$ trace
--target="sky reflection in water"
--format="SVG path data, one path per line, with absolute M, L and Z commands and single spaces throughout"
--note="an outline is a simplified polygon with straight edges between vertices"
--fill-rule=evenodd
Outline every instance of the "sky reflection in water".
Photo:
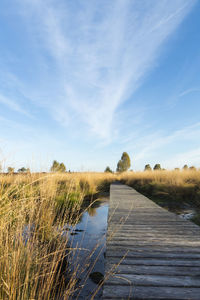
M 74 248 L 79 248 L 84 249 L 75 251 L 73 256 L 71 256 L 70 260 L 70 264 L 73 270 L 77 267 L 77 276 L 80 280 L 78 284 L 80 286 L 85 285 L 81 290 L 80 294 L 76 293 L 76 297 L 79 299 L 91 299 L 91 296 L 98 285 L 92 282 L 88 275 L 93 272 L 100 272 L 104 275 L 104 257 L 106 237 L 107 224 L 108 204 L 108 200 L 109 199 L 105 198 L 88 209 L 83 215 L 80 223 L 74 228 L 73 233 L 70 238 L 71 246 Z M 102 289 L 101 288 L 94 299 L 101 299 Z

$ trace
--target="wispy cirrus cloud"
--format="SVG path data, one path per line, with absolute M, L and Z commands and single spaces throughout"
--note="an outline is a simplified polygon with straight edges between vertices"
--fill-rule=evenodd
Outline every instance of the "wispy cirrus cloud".
M 186 151 L 178 152 L 180 153 L 176 154 L 172 157 L 168 158 L 168 160 L 167 161 L 163 161 L 163 164 L 168 166 L 169 167 L 173 168 L 175 166 L 179 167 L 183 167 L 186 164 L 197 166 L 199 166 L 200 158 L 200 147 L 198 147 L 198 148 Z
M 111 138 L 113 124 L 116 124 L 115 115 L 121 104 L 127 100 L 141 84 L 144 78 L 154 65 L 155 61 L 159 54 L 164 41 L 171 35 L 191 9 L 196 1 L 190 0 L 158 1 L 122 0 L 108 1 L 104 0 L 88 1 L 62 1 L 27 0 L 18 0 L 23 11 L 36 43 L 41 51 L 41 55 L 45 55 L 45 61 L 52 66 L 51 82 L 55 78 L 54 86 L 50 86 L 47 95 L 48 100 L 45 104 L 55 118 L 64 124 L 68 124 L 72 115 L 77 120 L 78 126 L 82 123 L 87 125 L 88 129 L 94 134 L 104 139 Z M 38 99 L 43 100 L 39 95 L 44 93 L 43 87 L 38 92 Z M 51 96 L 52 89 L 57 95 L 56 99 Z
M 200 153 L 199 150 L 200 128 L 200 122 L 187 126 L 180 129 L 170 133 L 163 132 L 158 130 L 153 133 L 147 134 L 141 137 L 136 136 L 134 139 L 134 143 L 132 142 L 126 143 L 126 146 L 130 152 L 134 152 L 135 153 L 134 157 L 135 161 L 139 164 L 144 161 L 152 160 L 152 162 L 157 163 L 158 158 L 163 165 L 163 166 L 170 168 L 176 166 L 180 166 L 186 163 L 195 164 L 199 164 Z M 198 146 L 194 150 L 194 145 Z
M 6 106 L 10 109 L 21 114 L 25 115 L 29 117 L 31 117 L 31 116 L 19 103 L 14 100 L 13 100 L 9 97 L 3 96 L 5 95 L 0 94 L 0 104 L 2 104 Z
M 191 93 L 196 92 L 200 92 L 200 88 L 191 88 L 186 90 L 185 90 L 179 94 L 179 97 L 182 97 Z

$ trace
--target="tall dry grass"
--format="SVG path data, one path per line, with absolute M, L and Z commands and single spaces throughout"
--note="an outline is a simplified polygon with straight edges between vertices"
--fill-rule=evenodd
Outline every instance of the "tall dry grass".
M 73 294 L 76 288 L 76 274 L 70 274 L 69 270 L 67 257 L 74 251 L 79 249 L 70 249 L 69 236 L 70 233 L 61 234 L 65 225 L 76 224 L 80 219 L 82 201 L 86 195 L 91 196 L 97 193 L 113 180 L 113 176 L 109 174 L 89 174 L 44 174 L 0 175 L 0 299 L 18 300 L 29 299 L 67 299 Z
M 159 200 L 159 204 L 166 204 L 166 206 L 179 207 L 185 203 L 199 207 L 200 207 L 200 171 L 195 171 L 191 170 L 185 171 L 168 171 L 156 171 L 134 172 L 129 172 L 121 174 L 120 180 L 126 184 L 131 186 L 140 192 L 144 194 L 149 197 L 153 198 L 153 200 Z

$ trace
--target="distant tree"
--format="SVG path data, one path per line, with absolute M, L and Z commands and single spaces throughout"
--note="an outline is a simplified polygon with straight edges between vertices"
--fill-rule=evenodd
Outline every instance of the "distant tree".
M 60 163 L 55 160 L 54 159 L 52 166 L 50 170 L 52 171 L 50 172 L 65 172 L 66 170 L 66 165 L 65 167 L 64 163 Z
M 195 171 L 196 171 L 196 167 L 192 166 L 188 168 L 190 169 L 188 170 Z
M 8 167 L 7 170 L 8 173 L 10 174 L 14 173 L 14 168 L 12 167 Z
M 117 167 L 117 172 L 122 172 L 126 171 L 130 168 L 131 164 L 130 158 L 128 154 L 126 153 L 128 152 L 123 152 L 121 158 L 118 162 Z
M 17 170 L 19 171 L 17 172 L 22 173 L 26 173 L 27 171 L 28 170 L 24 167 L 21 168 Z
M 176 171 L 180 171 L 180 168 L 177 167 L 173 169 Z
M 183 167 L 183 170 L 188 170 L 188 165 L 186 163 Z
M 151 164 L 146 164 L 144 170 L 145 171 L 152 171 L 152 169 L 150 165 Z
M 157 170 L 161 170 L 161 165 L 159 164 L 155 164 L 154 168 L 152 169 Z
M 112 171 L 108 165 L 104 171 L 104 172 L 108 173 L 112 173 Z
M 55 160 L 54 159 L 52 166 L 50 170 L 52 171 L 50 172 L 58 172 L 59 170 L 59 168 L 60 164 Z
M 119 172 L 123 172 L 123 164 L 121 160 L 119 160 L 117 164 L 117 166 L 116 171 Z
M 17 171 L 19 172 L 19 170 L 21 170 L 21 172 L 26 173 L 30 173 L 30 168 L 26 168 L 22 167 L 22 168 Z
M 66 172 L 66 165 L 65 167 L 64 163 L 60 163 L 59 170 L 59 172 Z

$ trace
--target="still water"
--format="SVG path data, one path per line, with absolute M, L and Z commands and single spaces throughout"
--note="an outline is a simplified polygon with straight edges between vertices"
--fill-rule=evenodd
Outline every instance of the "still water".
M 76 226 L 70 230 L 70 246 L 75 250 L 70 258 L 71 273 L 76 270 L 76 278 L 78 278 L 77 288 L 78 288 L 74 295 L 73 299 L 91 299 L 91 297 L 96 291 L 96 295 L 94 299 L 101 299 L 102 295 L 102 290 L 96 282 L 95 284 L 96 279 L 92 276 L 93 280 L 90 278 L 92 273 L 96 272 L 97 277 L 104 275 L 104 260 L 106 241 L 107 222 L 108 208 L 108 198 L 104 198 L 99 201 L 95 202 L 92 206 L 83 213 L 81 220 Z

